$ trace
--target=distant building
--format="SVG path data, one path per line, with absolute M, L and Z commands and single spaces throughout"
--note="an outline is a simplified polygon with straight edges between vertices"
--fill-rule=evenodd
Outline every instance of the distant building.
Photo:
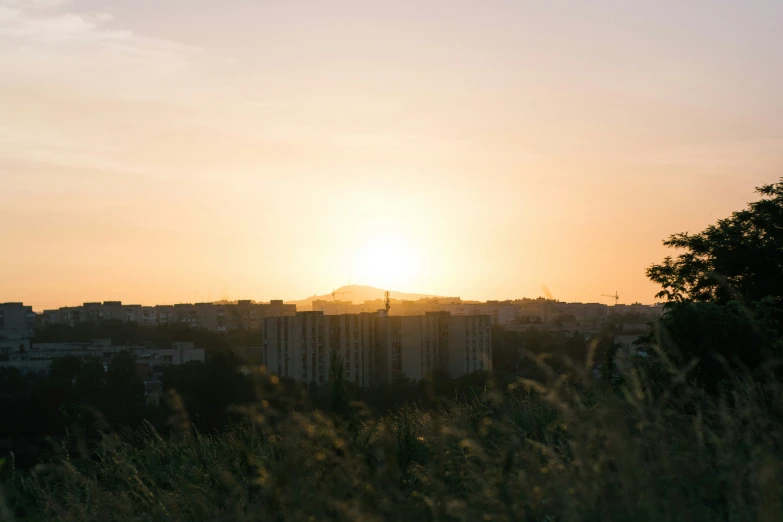
M 652 319 L 659 317 L 664 313 L 665 308 L 663 304 L 650 305 L 646 305 L 639 303 L 634 303 L 629 305 L 619 304 L 610 308 L 611 313 L 617 315 L 633 314 L 643 316 Z
M 329 315 L 319 312 L 300 312 L 293 316 L 266 319 L 264 330 L 264 362 L 268 369 L 278 375 L 304 382 L 327 383 L 331 374 L 332 353 L 336 353 L 346 380 L 363 387 L 369 387 L 403 377 L 419 380 L 425 376 L 439 370 L 453 377 L 458 377 L 475 371 L 492 369 L 491 334 L 491 316 L 453 316 L 447 312 L 433 312 L 419 316 L 392 316 L 379 313 Z
M 517 322 L 520 314 L 520 306 L 512 303 L 501 303 L 497 301 L 488 301 L 485 303 L 452 303 L 440 305 L 440 311 L 448 312 L 454 315 L 488 315 L 492 317 L 492 323 L 496 325 L 506 326 Z
M 33 338 L 36 317 L 31 307 L 22 305 L 24 303 L 0 303 L 0 340 L 6 339 L 10 340 L 25 339 Z
M 142 346 L 113 346 L 110 340 L 97 340 L 90 343 L 34 343 L 24 352 L 18 351 L 6 354 L 0 353 L 0 368 L 15 368 L 24 374 L 31 373 L 41 375 L 48 375 L 53 361 L 67 357 L 100 360 L 106 369 L 115 355 L 123 351 L 131 353 L 136 359 L 136 372 L 144 382 L 147 401 L 153 404 L 159 404 L 162 390 L 162 378 L 165 368 L 195 362 L 205 362 L 206 353 L 204 348 L 197 348 L 191 342 L 174 342 L 171 348 L 161 349 Z
M 254 301 L 239 301 L 235 303 L 207 303 L 164 305 L 155 306 L 127 305 L 120 302 L 86 303 L 78 307 L 66 307 L 55 310 L 44 311 L 41 315 L 41 322 L 46 325 L 51 324 L 61 324 L 73 326 L 85 322 L 98 322 L 108 320 L 116 320 L 141 324 L 147 326 L 180 324 L 193 328 L 203 328 L 217 332 L 224 332 L 240 329 L 252 330 L 261 329 L 265 318 L 296 314 L 296 306 L 273 300 L 269 303 L 258 303 Z
M 194 361 L 205 362 L 205 348 L 195 348 L 194 343 L 186 342 L 174 342 L 171 348 L 162 349 L 136 345 L 112 345 L 111 340 L 106 340 L 97 340 L 87 343 L 32 343 L 27 350 L 7 354 L 5 362 L 24 361 L 48 361 L 68 357 L 78 357 L 84 359 L 99 359 L 108 364 L 117 353 L 125 351 L 131 353 L 139 360 L 153 361 L 161 365 L 179 365 Z
M 609 314 L 609 306 L 599 303 L 562 303 L 558 302 L 553 305 L 554 310 L 560 317 L 565 316 L 572 316 L 578 323 L 597 324 L 605 321 Z

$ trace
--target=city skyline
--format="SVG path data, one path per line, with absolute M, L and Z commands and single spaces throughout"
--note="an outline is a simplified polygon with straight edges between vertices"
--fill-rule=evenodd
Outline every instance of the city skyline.
M 383 299 L 382 294 L 386 290 L 364 285 L 346 285 L 323 294 L 315 294 L 299 299 L 290 299 L 284 296 L 265 298 L 257 298 L 253 296 L 225 296 L 212 299 L 184 299 L 171 302 L 141 302 L 124 299 L 104 299 L 98 298 L 64 303 L 45 308 L 37 307 L 34 303 L 17 300 L 0 300 L 0 304 L 5 303 L 19 303 L 32 307 L 35 313 L 39 314 L 46 311 L 78 307 L 89 304 L 120 303 L 125 306 L 140 306 L 144 307 L 186 305 L 205 303 L 213 304 L 251 302 L 261 304 L 278 301 L 299 306 L 307 307 L 305 303 L 324 302 L 340 302 L 358 305 Z M 656 299 L 647 302 L 626 300 L 621 296 L 616 300 L 612 295 L 602 294 L 594 299 L 576 300 L 563 300 L 552 294 L 545 287 L 539 295 L 527 295 L 512 296 L 496 299 L 476 299 L 455 295 L 439 295 L 400 291 L 395 289 L 389 290 L 392 295 L 392 301 L 400 301 L 415 302 L 419 300 L 438 299 L 444 302 L 448 300 L 456 300 L 467 303 L 473 302 L 484 303 L 542 299 L 566 303 L 600 304 L 610 306 L 615 304 L 626 305 L 632 304 L 655 305 L 663 302 Z M 332 295 L 357 287 L 378 293 L 378 297 L 371 297 L 355 299 L 348 297 Z
M 782 3 L 773 0 L 630 4 L 619 0 L 532 2 L 411 2 L 220 2 L 85 0 L 0 0 L 0 58 L 5 74 L 0 86 L 0 222 L 0 300 L 30 303 L 38 310 L 96 300 L 147 303 L 197 302 L 221 298 L 298 299 L 346 282 L 479 300 L 546 295 L 565 301 L 594 301 L 617 290 L 625 302 L 653 303 L 658 287 L 646 278 L 645 269 L 671 253 L 660 242 L 674 232 L 699 231 L 754 199 L 753 187 L 776 181 L 783 169 L 783 115 L 778 99 L 783 87 Z

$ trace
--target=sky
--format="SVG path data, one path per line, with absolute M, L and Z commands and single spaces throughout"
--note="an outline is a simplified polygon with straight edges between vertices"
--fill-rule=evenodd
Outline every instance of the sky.
M 653 302 L 657 288 L 645 278 L 645 269 L 669 253 L 660 242 L 673 232 L 696 231 L 754 200 L 754 187 L 783 177 L 783 2 L 772 0 L 626 2 L 622 0 L 408 1 L 0 0 L 0 301 L 22 301 L 38 310 L 103 300 L 153 304 L 230 299 L 299 299 L 352 282 L 403 291 L 481 299 L 551 296 L 561 300 L 612 303 L 601 295 L 619 292 L 621 302 Z

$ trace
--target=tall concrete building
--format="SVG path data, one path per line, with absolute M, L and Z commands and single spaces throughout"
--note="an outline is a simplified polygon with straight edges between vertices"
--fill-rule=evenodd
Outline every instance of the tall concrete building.
M 266 318 L 264 328 L 264 363 L 269 370 L 278 375 L 304 382 L 327 383 L 331 370 L 331 353 L 335 352 L 339 357 L 345 373 L 345 379 L 365 387 L 375 385 L 375 365 L 374 348 L 376 344 L 375 321 L 374 314 L 356 314 L 333 316 L 324 315 L 323 312 L 300 312 L 293 316 Z
M 453 316 L 447 312 L 433 312 L 420 316 L 391 316 L 380 313 L 326 315 L 322 312 L 301 312 L 293 316 L 265 319 L 263 360 L 268 369 L 280 376 L 303 382 L 326 383 L 332 371 L 332 353 L 339 359 L 345 379 L 363 388 L 390 382 L 400 376 L 418 380 L 439 370 L 455 378 L 475 371 L 492 370 L 491 331 L 491 316 Z

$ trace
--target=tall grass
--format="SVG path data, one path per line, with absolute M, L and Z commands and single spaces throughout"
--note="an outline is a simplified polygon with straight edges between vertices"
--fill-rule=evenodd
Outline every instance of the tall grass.
M 174 434 L 163 438 L 150 427 L 134 433 L 107 434 L 96 448 L 88 449 L 64 441 L 62 458 L 22 474 L 5 465 L 8 479 L 2 490 L 0 517 L 7 519 L 82 521 L 243 520 L 485 520 L 586 521 L 783 520 L 782 393 L 776 380 L 753 381 L 737 376 L 730 394 L 711 399 L 681 382 L 662 392 L 652 392 L 651 385 L 639 371 L 629 369 L 623 386 L 615 391 L 595 381 L 577 366 L 567 375 L 551 375 L 547 385 L 522 380 L 503 391 L 489 385 L 484 394 L 469 402 L 448 404 L 433 412 L 410 406 L 380 418 L 371 416 L 360 404 L 352 404 L 350 415 L 338 417 L 296 406 L 281 407 L 271 392 L 243 412 L 245 421 L 218 437 L 196 433 L 180 411 Z

